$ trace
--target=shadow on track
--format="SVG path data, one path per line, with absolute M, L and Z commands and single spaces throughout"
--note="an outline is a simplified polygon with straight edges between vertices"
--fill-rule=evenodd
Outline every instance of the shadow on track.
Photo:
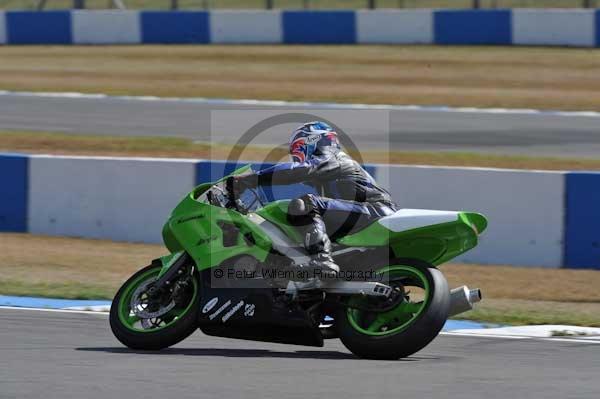
M 119 354 L 129 354 L 156 355 L 160 356 L 169 355 L 210 356 L 249 358 L 253 357 L 264 358 L 282 358 L 344 360 L 352 359 L 359 360 L 357 357 L 349 353 L 345 353 L 336 351 L 300 351 L 288 352 L 254 349 L 230 349 L 208 348 L 171 348 L 160 351 L 142 351 L 119 347 L 82 347 L 80 348 L 74 348 L 79 351 L 100 352 Z M 433 358 L 425 357 L 413 357 L 399 360 L 408 362 L 426 360 L 430 360 Z

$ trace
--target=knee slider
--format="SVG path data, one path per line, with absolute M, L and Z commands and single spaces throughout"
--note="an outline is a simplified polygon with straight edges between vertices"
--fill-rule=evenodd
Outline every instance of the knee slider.
M 303 199 L 301 198 L 297 198 L 292 200 L 291 200 L 288 206 L 288 214 L 291 216 L 304 216 L 304 215 L 308 214 L 307 208 Z
M 291 200 L 288 206 L 288 220 L 292 225 L 297 226 L 306 226 L 312 224 L 312 220 L 311 213 L 312 209 L 311 202 L 307 202 L 306 196 L 304 196 L 299 198 Z

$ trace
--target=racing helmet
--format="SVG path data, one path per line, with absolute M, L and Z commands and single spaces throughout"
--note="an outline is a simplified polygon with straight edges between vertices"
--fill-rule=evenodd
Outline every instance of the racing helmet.
M 309 160 L 314 156 L 322 155 L 328 152 L 336 152 L 340 150 L 340 146 L 337 135 L 333 128 L 324 122 L 314 121 L 302 125 L 294 130 L 289 143 L 289 149 L 292 162 L 304 162 Z

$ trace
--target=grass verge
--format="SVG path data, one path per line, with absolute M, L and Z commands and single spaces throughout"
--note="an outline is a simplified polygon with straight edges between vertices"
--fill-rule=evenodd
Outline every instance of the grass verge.
M 220 144 L 196 143 L 183 138 L 76 135 L 40 132 L 0 131 L 0 152 L 21 152 L 39 154 L 117 156 L 135 156 L 193 158 L 204 159 L 227 159 L 234 147 Z M 361 151 L 360 155 L 365 162 L 378 163 L 383 159 L 392 164 L 440 165 L 449 166 L 494 167 L 517 169 L 563 170 L 600 170 L 600 160 L 541 157 L 511 156 L 449 152 L 395 152 Z M 282 147 L 277 149 L 259 146 L 248 146 L 243 149 L 241 159 L 249 161 L 268 161 L 275 162 L 287 159 L 287 149 Z
M 268 45 L 146 46 L 0 46 L 0 87 L 9 90 L 99 92 L 111 94 L 295 100 L 396 104 L 407 104 L 583 110 L 600 110 L 600 49 L 479 46 L 380 46 L 360 45 L 332 46 Z
M 0 250 L 4 258 L 0 266 L 0 295 L 26 295 L 80 299 L 111 299 L 118 288 L 129 276 L 155 258 L 165 253 L 164 247 L 157 245 L 119 243 L 107 241 L 2 233 L 0 237 Z M 448 264 L 441 267 L 452 287 L 465 284 L 483 289 L 484 299 L 474 311 L 463 314 L 460 318 L 497 323 L 520 324 L 562 324 L 596 326 L 600 327 L 600 292 L 596 289 L 600 284 L 600 272 L 585 270 L 563 270 L 532 268 L 519 268 L 504 266 Z

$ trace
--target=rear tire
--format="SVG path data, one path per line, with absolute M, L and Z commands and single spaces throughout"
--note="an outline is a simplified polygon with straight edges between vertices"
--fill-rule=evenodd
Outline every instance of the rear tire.
M 385 331 L 377 332 L 370 332 L 357 325 L 353 315 L 355 311 L 345 308 L 339 308 L 335 319 L 341 341 L 354 354 L 362 358 L 370 359 L 393 360 L 409 356 L 419 351 L 431 342 L 439 333 L 443 327 L 449 315 L 450 305 L 450 294 L 447 282 L 442 273 L 431 265 L 423 261 L 412 259 L 396 259 L 391 263 L 399 268 L 413 269 L 417 274 L 425 279 L 423 283 L 428 285 L 428 301 L 423 301 L 422 307 L 406 327 L 390 328 L 389 333 Z M 395 266 L 388 266 L 391 270 Z
M 197 327 L 197 318 L 199 303 L 199 285 L 196 272 L 192 277 L 194 291 L 188 304 L 184 304 L 185 308 L 182 312 L 163 327 L 145 330 L 127 322 L 128 306 L 132 291 L 150 279 L 154 278 L 161 269 L 161 265 L 150 265 L 137 272 L 123 284 L 114 298 L 111 306 L 109 319 L 112 332 L 119 341 L 129 348 L 139 350 L 159 350 L 179 343 L 193 333 Z

